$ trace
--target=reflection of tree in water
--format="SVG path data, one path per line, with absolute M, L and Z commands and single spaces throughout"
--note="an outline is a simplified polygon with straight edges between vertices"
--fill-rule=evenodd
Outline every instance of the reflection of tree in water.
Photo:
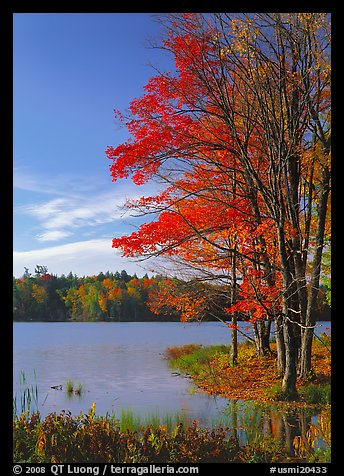
M 314 411 L 304 409 L 297 408 L 284 413 L 278 416 L 283 420 L 284 435 L 283 442 L 288 455 L 293 457 L 295 454 L 295 449 L 293 444 L 295 437 L 301 436 L 302 439 L 306 438 L 306 431 L 308 430 L 311 419 L 314 415 Z
M 272 406 L 268 407 L 255 404 L 251 402 L 242 402 L 233 400 L 228 402 L 225 414 L 228 419 L 227 424 L 231 429 L 231 433 L 236 437 L 241 445 L 252 444 L 265 437 L 269 437 L 279 442 L 290 457 L 296 457 L 294 439 L 296 438 L 306 442 L 308 438 L 307 433 L 310 427 L 311 422 L 316 423 L 320 410 L 312 408 L 290 408 L 283 410 Z M 320 436 L 319 440 L 315 444 L 322 446 L 326 445 Z

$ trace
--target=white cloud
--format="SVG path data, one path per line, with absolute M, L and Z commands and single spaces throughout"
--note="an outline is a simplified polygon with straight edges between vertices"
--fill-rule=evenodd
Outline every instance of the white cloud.
M 113 222 L 124 217 L 126 211 L 123 206 L 126 197 L 121 196 L 116 198 L 113 192 L 106 192 L 104 193 L 96 194 L 85 196 L 53 199 L 43 203 L 33 203 L 26 205 L 16 207 L 14 212 L 18 215 L 30 216 L 39 222 L 40 233 L 36 233 L 35 238 L 40 241 L 56 241 L 72 235 L 78 229 L 84 227 L 94 227 L 104 224 Z
M 70 232 L 55 230 L 53 231 L 48 231 L 37 236 L 37 238 L 38 240 L 43 242 L 48 241 L 57 241 L 61 239 L 65 238 L 71 235 L 71 233 Z
M 152 184 L 139 188 L 129 181 L 121 181 L 110 186 L 102 187 L 98 184 L 98 189 L 87 190 L 87 182 L 85 178 L 79 180 L 77 191 L 71 181 L 64 181 L 61 176 L 54 179 L 52 187 L 50 182 L 42 180 L 45 189 L 58 196 L 42 202 L 42 200 L 15 206 L 14 210 L 15 216 L 15 229 L 20 232 L 19 224 L 21 215 L 36 220 L 32 223 L 31 230 L 35 230 L 31 238 L 42 242 L 57 241 L 73 235 L 77 229 L 83 228 L 84 236 L 90 231 L 86 229 L 94 228 L 100 225 L 113 223 L 131 214 L 124 206 L 127 199 L 135 200 L 146 193 L 155 193 Z M 37 191 L 42 188 L 40 179 L 24 174 L 19 171 L 17 175 L 17 187 Z M 24 233 L 28 236 L 29 230 L 27 226 Z M 81 186 L 84 181 L 85 187 Z M 97 184 L 93 183 L 94 189 Z M 92 182 L 89 177 L 88 182 Z
M 71 198 L 65 199 L 64 198 L 54 199 L 43 204 L 32 204 L 22 208 L 21 211 L 32 216 L 41 221 L 41 226 L 49 230 L 65 228 L 79 228 L 86 225 L 91 226 L 97 224 L 111 222 L 123 213 L 119 210 L 123 200 L 114 200 L 114 196 L 112 192 L 104 194 L 99 194 L 88 197 Z
M 122 257 L 119 252 L 112 249 L 111 244 L 111 238 L 103 238 L 98 239 L 76 242 L 34 250 L 26 251 L 14 251 L 13 256 L 13 275 L 19 277 L 23 275 L 26 266 L 32 273 L 37 265 L 44 265 L 48 267 L 48 272 L 58 275 L 64 274 L 66 275 L 71 271 L 79 276 L 97 274 L 108 271 L 120 271 L 124 269 L 130 274 L 134 274 L 136 272 L 138 276 L 144 275 L 146 271 L 143 267 L 145 265 Z

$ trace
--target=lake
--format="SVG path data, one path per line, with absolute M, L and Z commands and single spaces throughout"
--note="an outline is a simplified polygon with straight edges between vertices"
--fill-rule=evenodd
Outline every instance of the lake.
M 233 418 L 233 412 L 228 410 L 234 405 L 226 399 L 211 396 L 197 392 L 189 379 L 176 375 L 169 367 L 163 353 L 167 347 L 193 343 L 206 345 L 211 344 L 226 344 L 230 342 L 231 332 L 226 326 L 217 322 L 192 323 L 170 322 L 88 322 L 24 323 L 15 322 L 14 326 L 13 345 L 13 370 L 14 394 L 20 395 L 20 373 L 24 372 L 27 381 L 38 388 L 39 409 L 43 417 L 54 411 L 59 412 L 63 409 L 75 415 L 86 411 L 96 402 L 96 415 L 114 414 L 120 415 L 122 409 L 129 409 L 141 415 L 180 413 L 191 419 L 196 419 L 202 425 L 210 425 L 219 418 Z M 68 379 L 84 387 L 81 395 L 68 394 L 65 390 Z M 318 322 L 316 331 L 318 335 L 331 327 L 331 322 Z M 250 327 L 241 321 L 239 325 L 245 333 L 250 333 Z M 63 389 L 57 390 L 50 387 L 62 385 Z M 317 416 L 313 413 L 310 418 Z
M 191 384 L 189 380 L 174 375 L 163 355 L 166 348 L 191 343 L 207 344 L 228 343 L 230 338 L 230 330 L 219 323 L 146 322 L 142 323 L 73 322 L 68 323 L 14 323 L 14 359 L 13 366 L 15 391 L 19 391 L 19 374 L 22 370 L 29 381 L 37 384 L 42 415 L 52 411 L 69 410 L 74 414 L 88 410 L 95 400 L 98 414 L 117 413 L 119 409 L 129 407 L 135 412 L 143 413 L 164 412 L 185 412 L 193 418 L 204 420 L 204 415 L 212 416 L 226 404 L 226 400 L 210 398 L 206 395 L 192 395 L 190 391 Z M 85 386 L 82 396 L 68 396 L 65 391 L 51 390 L 52 386 L 61 385 L 65 387 L 67 379 Z

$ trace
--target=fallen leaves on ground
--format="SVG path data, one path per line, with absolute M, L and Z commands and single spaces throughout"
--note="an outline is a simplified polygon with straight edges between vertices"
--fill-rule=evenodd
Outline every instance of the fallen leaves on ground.
M 239 346 L 238 364 L 232 367 L 229 362 L 229 354 L 220 354 L 205 364 L 201 371 L 194 375 L 189 371 L 194 381 L 201 390 L 213 395 L 215 394 L 226 398 L 246 400 L 258 400 L 264 402 L 275 400 L 271 389 L 282 381 L 282 376 L 278 373 L 276 365 L 276 349 L 275 344 L 271 343 L 271 354 L 266 356 L 261 357 L 257 356 L 254 346 L 250 345 L 243 345 Z M 313 383 L 330 383 L 331 370 L 329 349 L 324 346 L 321 342 L 314 341 L 313 345 L 312 366 L 313 371 L 311 379 Z M 298 381 L 299 387 L 306 382 Z M 186 350 L 190 353 L 190 348 Z

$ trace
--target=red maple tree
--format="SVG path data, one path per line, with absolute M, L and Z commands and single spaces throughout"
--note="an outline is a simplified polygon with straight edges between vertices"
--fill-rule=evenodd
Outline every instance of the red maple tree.
M 296 369 L 299 363 L 304 377 L 310 366 L 310 344 L 314 328 L 312 310 L 319 283 L 319 272 L 326 228 L 330 180 L 329 157 L 330 152 L 328 31 L 326 14 L 243 14 L 233 18 L 226 14 L 177 14 L 170 17 L 168 33 L 162 46 L 174 54 L 176 73 L 160 73 L 149 80 L 143 96 L 131 102 L 129 118 L 115 112 L 131 134 L 130 139 L 114 148 L 109 146 L 106 153 L 113 162 L 110 170 L 113 180 L 130 177 L 138 186 L 156 177 L 166 186 L 161 193 L 127 204 L 135 209 L 158 213 L 158 218 L 142 225 L 137 232 L 113 240 L 113 246 L 122 249 L 125 256 L 177 256 L 185 262 L 214 276 L 227 275 L 229 282 L 242 299 L 233 298 L 229 311 L 244 310 L 254 319 L 274 318 L 280 367 L 284 372 L 283 389 L 295 396 Z M 311 278 L 312 285 L 307 292 L 306 270 L 312 244 L 315 250 Z

